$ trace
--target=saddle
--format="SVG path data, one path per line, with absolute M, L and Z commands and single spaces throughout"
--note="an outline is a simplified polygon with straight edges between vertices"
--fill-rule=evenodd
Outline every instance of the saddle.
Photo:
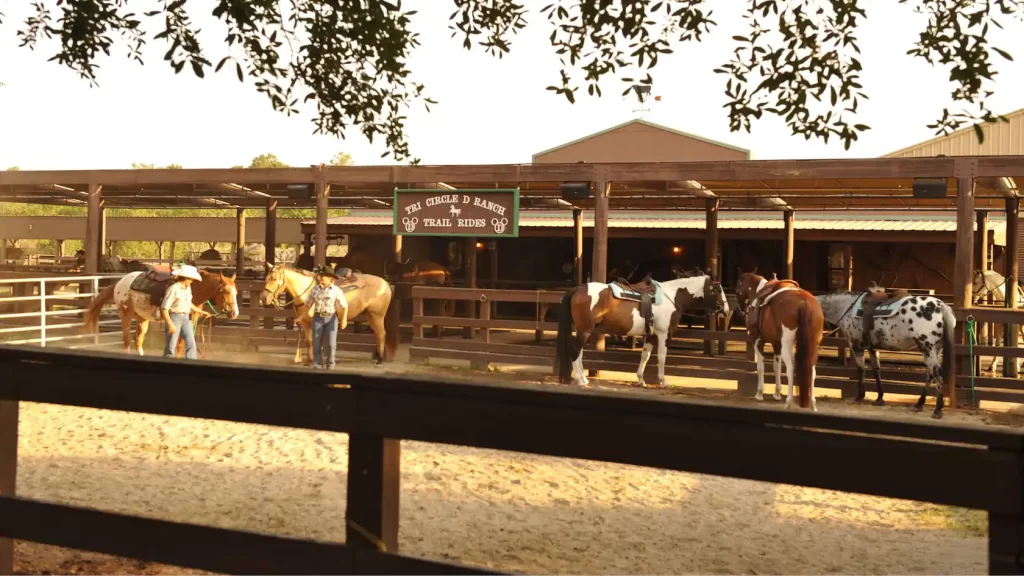
M 358 272 L 355 272 L 351 269 L 346 267 L 343 267 L 335 269 L 335 273 L 338 277 L 335 281 L 335 285 L 341 288 L 343 293 L 358 289 L 357 281 L 359 280 Z
M 166 291 L 168 287 L 173 281 L 170 271 L 154 270 L 150 270 L 143 274 L 139 274 L 130 286 L 131 290 L 145 293 L 149 295 L 150 299 L 150 303 L 154 306 L 160 306 L 163 300 Z
M 892 291 L 887 291 L 872 281 L 861 302 L 861 309 L 855 313 L 862 317 L 862 343 L 870 348 L 872 344 L 870 337 L 875 317 L 888 317 L 895 314 L 896 310 L 892 305 L 910 295 L 906 289 L 900 289 Z
M 145 276 L 154 282 L 165 282 L 173 279 L 171 268 L 168 267 L 160 266 L 153 266 L 146 272 Z
M 765 286 L 756 294 L 750 306 L 746 315 L 746 327 L 749 335 L 756 337 L 760 335 L 761 319 L 760 310 L 765 303 L 775 294 L 785 288 L 800 288 L 799 284 L 793 280 L 779 280 L 773 275 L 774 279 L 767 282 Z
M 661 300 L 660 285 L 648 275 L 640 283 L 632 284 L 620 277 L 614 282 L 609 284 L 613 297 L 623 300 L 638 302 L 640 306 L 640 313 L 645 322 L 644 332 L 646 337 L 652 333 L 653 325 L 653 305 Z

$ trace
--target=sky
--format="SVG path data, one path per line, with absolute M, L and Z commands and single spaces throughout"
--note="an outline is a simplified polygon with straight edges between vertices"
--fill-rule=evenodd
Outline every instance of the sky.
M 257 92 L 250 78 L 241 84 L 230 67 L 199 80 L 187 68 L 178 76 L 162 58 L 167 45 L 150 39 L 144 67 L 128 59 L 123 45 L 100 59 L 99 87 L 92 88 L 72 71 L 46 59 L 56 52 L 55 41 L 43 41 L 35 51 L 18 47 L 17 34 L 31 6 L 26 0 L 0 0 L 0 11 L 7 15 L 0 29 L 0 107 L 0 169 L 13 165 L 25 169 L 129 169 L 132 163 L 180 164 L 188 168 L 212 168 L 246 164 L 260 153 L 273 153 L 289 165 L 304 166 L 328 161 L 338 152 L 348 152 L 359 165 L 392 164 L 380 142 L 370 143 L 353 127 L 345 139 L 315 135 L 310 112 L 290 117 L 274 110 L 265 96 Z M 559 61 L 547 39 L 550 29 L 539 9 L 550 0 L 527 0 L 530 25 L 513 40 L 512 53 L 499 60 L 478 48 L 467 52 L 447 27 L 454 4 L 449 0 L 410 0 L 404 7 L 418 10 L 412 23 L 422 42 L 409 59 L 414 77 L 438 103 L 429 113 L 417 104 L 408 112 L 407 134 L 413 154 L 427 164 L 529 163 L 535 153 L 638 117 L 636 100 L 620 97 L 624 84 L 611 76 L 602 82 L 604 97 L 588 97 L 583 89 L 574 105 L 544 88 L 558 80 Z M 753 159 L 875 157 L 934 137 L 928 127 L 952 101 L 948 70 L 906 55 L 925 21 L 908 6 L 891 0 L 862 0 L 869 16 L 860 27 L 864 87 L 871 100 L 862 102 L 856 121 L 873 127 L 846 151 L 838 140 L 825 143 L 793 135 L 781 120 L 768 116 L 754 122 L 751 133 L 729 131 L 723 77 L 712 70 L 729 60 L 734 44 L 730 37 L 745 32 L 741 2 L 711 2 L 718 25 L 701 43 L 681 44 L 655 68 L 653 93 L 663 100 L 650 103 L 644 119 L 752 151 Z M 1014 49 L 1024 31 L 1022 22 L 1012 21 L 989 36 L 992 43 L 1017 55 L 1016 63 L 993 57 L 998 72 L 989 106 L 1005 114 L 1024 107 L 1024 50 Z M 225 54 L 224 29 L 208 12 L 211 3 L 192 1 L 191 17 L 200 28 L 208 59 L 215 63 Z M 138 13 L 158 6 L 157 1 L 130 3 Z

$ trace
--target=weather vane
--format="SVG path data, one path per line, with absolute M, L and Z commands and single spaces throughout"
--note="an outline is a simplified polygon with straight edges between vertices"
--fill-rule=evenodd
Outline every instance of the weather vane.
M 644 113 L 651 111 L 646 105 L 651 96 L 651 85 L 643 84 L 632 85 L 632 89 L 640 104 L 639 108 L 632 111 L 642 117 Z M 661 96 L 654 96 L 654 101 L 661 102 Z

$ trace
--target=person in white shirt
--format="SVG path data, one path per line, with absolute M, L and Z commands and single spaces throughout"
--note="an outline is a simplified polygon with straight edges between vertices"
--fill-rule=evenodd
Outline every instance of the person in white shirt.
M 322 368 L 333 369 L 335 365 L 335 358 L 337 338 L 340 317 L 340 330 L 344 330 L 347 326 L 348 302 L 341 288 L 333 283 L 337 276 L 328 266 L 321 266 L 313 270 L 316 274 L 316 283 L 310 294 L 310 304 L 308 315 L 312 318 L 313 334 L 314 368 Z M 325 340 L 328 345 L 326 364 L 323 355 L 323 347 Z
M 174 357 L 179 336 L 185 340 L 185 357 L 189 359 L 198 359 L 196 343 L 192 325 L 190 321 L 190 312 L 196 312 L 203 316 L 212 316 L 192 303 L 191 281 L 202 281 L 202 277 L 194 266 L 188 265 L 182 265 L 171 273 L 176 279 L 167 289 L 160 307 L 162 317 L 166 324 L 164 357 Z

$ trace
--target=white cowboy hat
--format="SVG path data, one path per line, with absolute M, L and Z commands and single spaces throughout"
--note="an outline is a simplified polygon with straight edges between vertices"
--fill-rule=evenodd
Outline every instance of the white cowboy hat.
M 183 277 L 190 278 L 197 281 L 202 281 L 202 278 L 197 269 L 193 266 L 185 264 L 172 271 L 172 276 L 177 277 Z

